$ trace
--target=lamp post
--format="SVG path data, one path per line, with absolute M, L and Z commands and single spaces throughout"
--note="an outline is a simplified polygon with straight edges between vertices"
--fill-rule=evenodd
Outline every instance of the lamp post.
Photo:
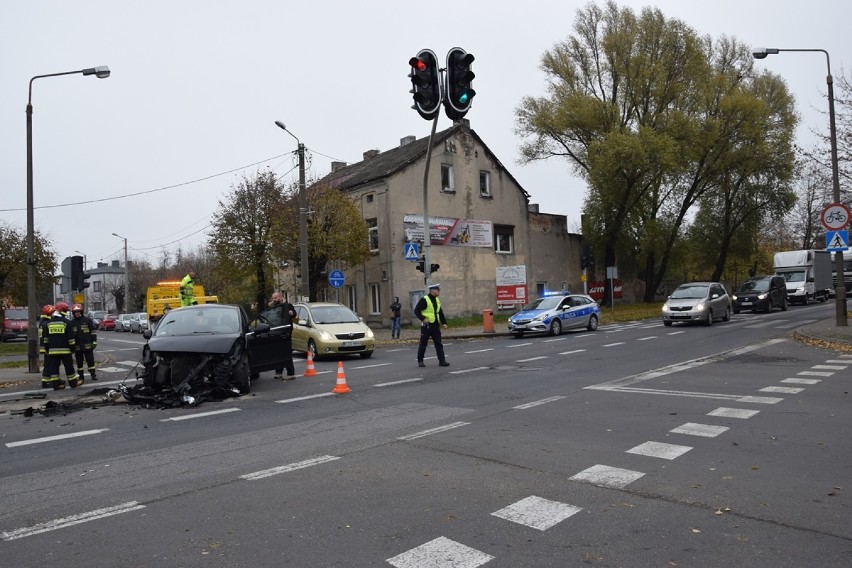
M 34 217 L 32 141 L 32 116 L 33 112 L 32 99 L 32 87 L 35 79 L 74 74 L 81 74 L 85 76 L 93 75 L 99 78 L 106 78 L 110 76 L 110 70 L 106 65 L 81 70 L 33 76 L 29 81 L 28 96 L 28 101 L 26 109 L 27 162 L 26 166 L 27 170 L 27 281 L 28 327 L 27 335 L 28 347 L 28 372 L 35 373 L 39 372 L 38 359 L 38 337 L 36 325 L 39 311 L 36 305 L 35 272 Z
M 306 193 L 305 174 L 305 147 L 293 133 L 289 131 L 281 121 L 275 121 L 275 125 L 291 135 L 297 142 L 297 148 L 299 163 L 299 225 L 301 249 L 300 256 L 301 274 L 302 272 L 301 285 L 301 301 L 308 301 L 310 296 L 309 279 L 308 250 L 307 221 L 308 206 Z
M 125 299 L 124 301 L 125 313 L 130 313 L 128 312 L 129 304 L 129 280 L 128 261 L 127 242 L 127 238 L 121 236 L 113 232 L 112 235 L 124 240 L 124 260 L 125 268 L 124 281 Z
M 833 80 L 830 68 L 830 59 L 827 50 L 815 48 L 806 49 L 756 48 L 753 52 L 754 59 L 763 59 L 772 54 L 777 54 L 783 51 L 790 52 L 817 52 L 825 54 L 827 66 L 827 91 L 829 106 L 830 134 L 833 199 L 834 203 L 841 203 L 837 151 L 833 85 Z M 836 251 L 835 259 L 836 285 L 835 289 L 836 309 L 836 326 L 848 326 L 847 317 L 846 293 L 843 258 L 843 251 Z

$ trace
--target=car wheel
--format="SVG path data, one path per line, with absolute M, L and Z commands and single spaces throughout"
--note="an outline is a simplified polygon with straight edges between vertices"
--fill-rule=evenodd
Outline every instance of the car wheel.
M 598 319 L 596 315 L 591 315 L 587 326 L 587 330 L 591 331 L 595 331 L 598 327 Z
M 726 307 L 726 311 L 724 317 L 723 315 L 722 321 L 726 322 L 730 321 L 731 317 L 731 309 L 730 307 Z
M 707 319 L 705 323 L 706 325 L 707 326 L 712 326 L 714 317 L 713 314 L 712 309 L 708 311 Z
M 787 311 L 788 307 L 787 301 L 785 296 L 781 304 L 781 310 L 783 311 Z
M 232 373 L 233 380 L 241 394 L 249 394 L 251 391 L 251 380 L 250 363 L 248 355 L 244 353 L 239 362 L 235 367 Z
M 562 328 L 561 322 L 558 318 L 554 318 L 550 324 L 549 333 L 553 336 L 557 336 L 561 334 Z
M 366 352 L 362 352 L 360 353 L 360 357 L 366 359 L 371 357 L 373 353 L 373 351 L 370 351 Z
M 672 325 L 672 323 L 673 322 L 664 320 L 663 323 L 665 327 L 671 327 Z
M 310 352 L 312 359 L 316 359 L 318 357 L 317 348 L 315 343 L 312 339 L 308 341 L 308 351 Z

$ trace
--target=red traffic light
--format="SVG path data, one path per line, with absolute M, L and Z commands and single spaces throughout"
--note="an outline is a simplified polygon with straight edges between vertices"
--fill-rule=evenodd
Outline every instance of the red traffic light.
M 412 57 L 409 62 L 410 66 L 416 69 L 417 71 L 422 72 L 426 70 L 427 66 L 425 62 L 420 59 L 416 57 Z

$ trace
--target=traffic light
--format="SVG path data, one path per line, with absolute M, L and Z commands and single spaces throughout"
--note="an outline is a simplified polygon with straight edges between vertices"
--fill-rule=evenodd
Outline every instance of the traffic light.
M 409 75 L 412 85 L 411 91 L 414 102 L 413 108 L 426 120 L 433 120 L 440 112 L 441 100 L 441 94 L 440 75 L 437 57 L 434 52 L 428 49 L 423 49 L 409 61 L 410 69 Z
M 84 272 L 83 256 L 71 256 L 71 289 L 77 291 L 81 291 L 91 285 L 86 280 L 90 276 Z
M 421 272 L 424 272 L 425 265 L 425 261 L 421 259 L 417 264 L 416 267 L 417 270 Z
M 594 258 L 591 247 L 588 245 L 583 245 L 581 255 L 581 269 L 586 269 L 594 267 Z
M 448 52 L 446 63 L 446 96 L 444 100 L 445 110 L 448 117 L 453 120 L 458 120 L 464 117 L 470 108 L 472 100 L 476 93 L 472 88 L 471 83 L 475 76 L 471 69 L 471 65 L 475 57 L 461 48 L 455 47 Z
M 430 274 L 437 272 L 439 270 L 440 266 L 439 264 L 433 264 L 430 264 Z

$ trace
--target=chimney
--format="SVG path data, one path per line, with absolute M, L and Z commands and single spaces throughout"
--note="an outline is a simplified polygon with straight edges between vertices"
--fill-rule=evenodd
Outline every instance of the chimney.
M 120 261 L 118 260 L 113 260 L 111 264 L 111 266 L 116 268 L 120 267 Z
M 347 166 L 347 162 L 337 161 L 332 161 L 331 164 L 331 172 L 335 172 Z
M 97 268 L 101 268 L 109 266 L 106 264 L 108 263 L 101 262 L 97 262 Z
M 400 139 L 400 147 L 404 146 L 413 142 L 416 140 L 416 136 L 412 135 L 407 136 Z
M 528 212 L 538 214 L 539 212 L 539 204 L 535 203 L 531 203 L 529 204 L 528 205 Z
M 371 159 L 377 156 L 380 152 L 378 149 L 370 149 L 372 150 L 365 151 L 363 154 L 363 160 L 366 161 Z

